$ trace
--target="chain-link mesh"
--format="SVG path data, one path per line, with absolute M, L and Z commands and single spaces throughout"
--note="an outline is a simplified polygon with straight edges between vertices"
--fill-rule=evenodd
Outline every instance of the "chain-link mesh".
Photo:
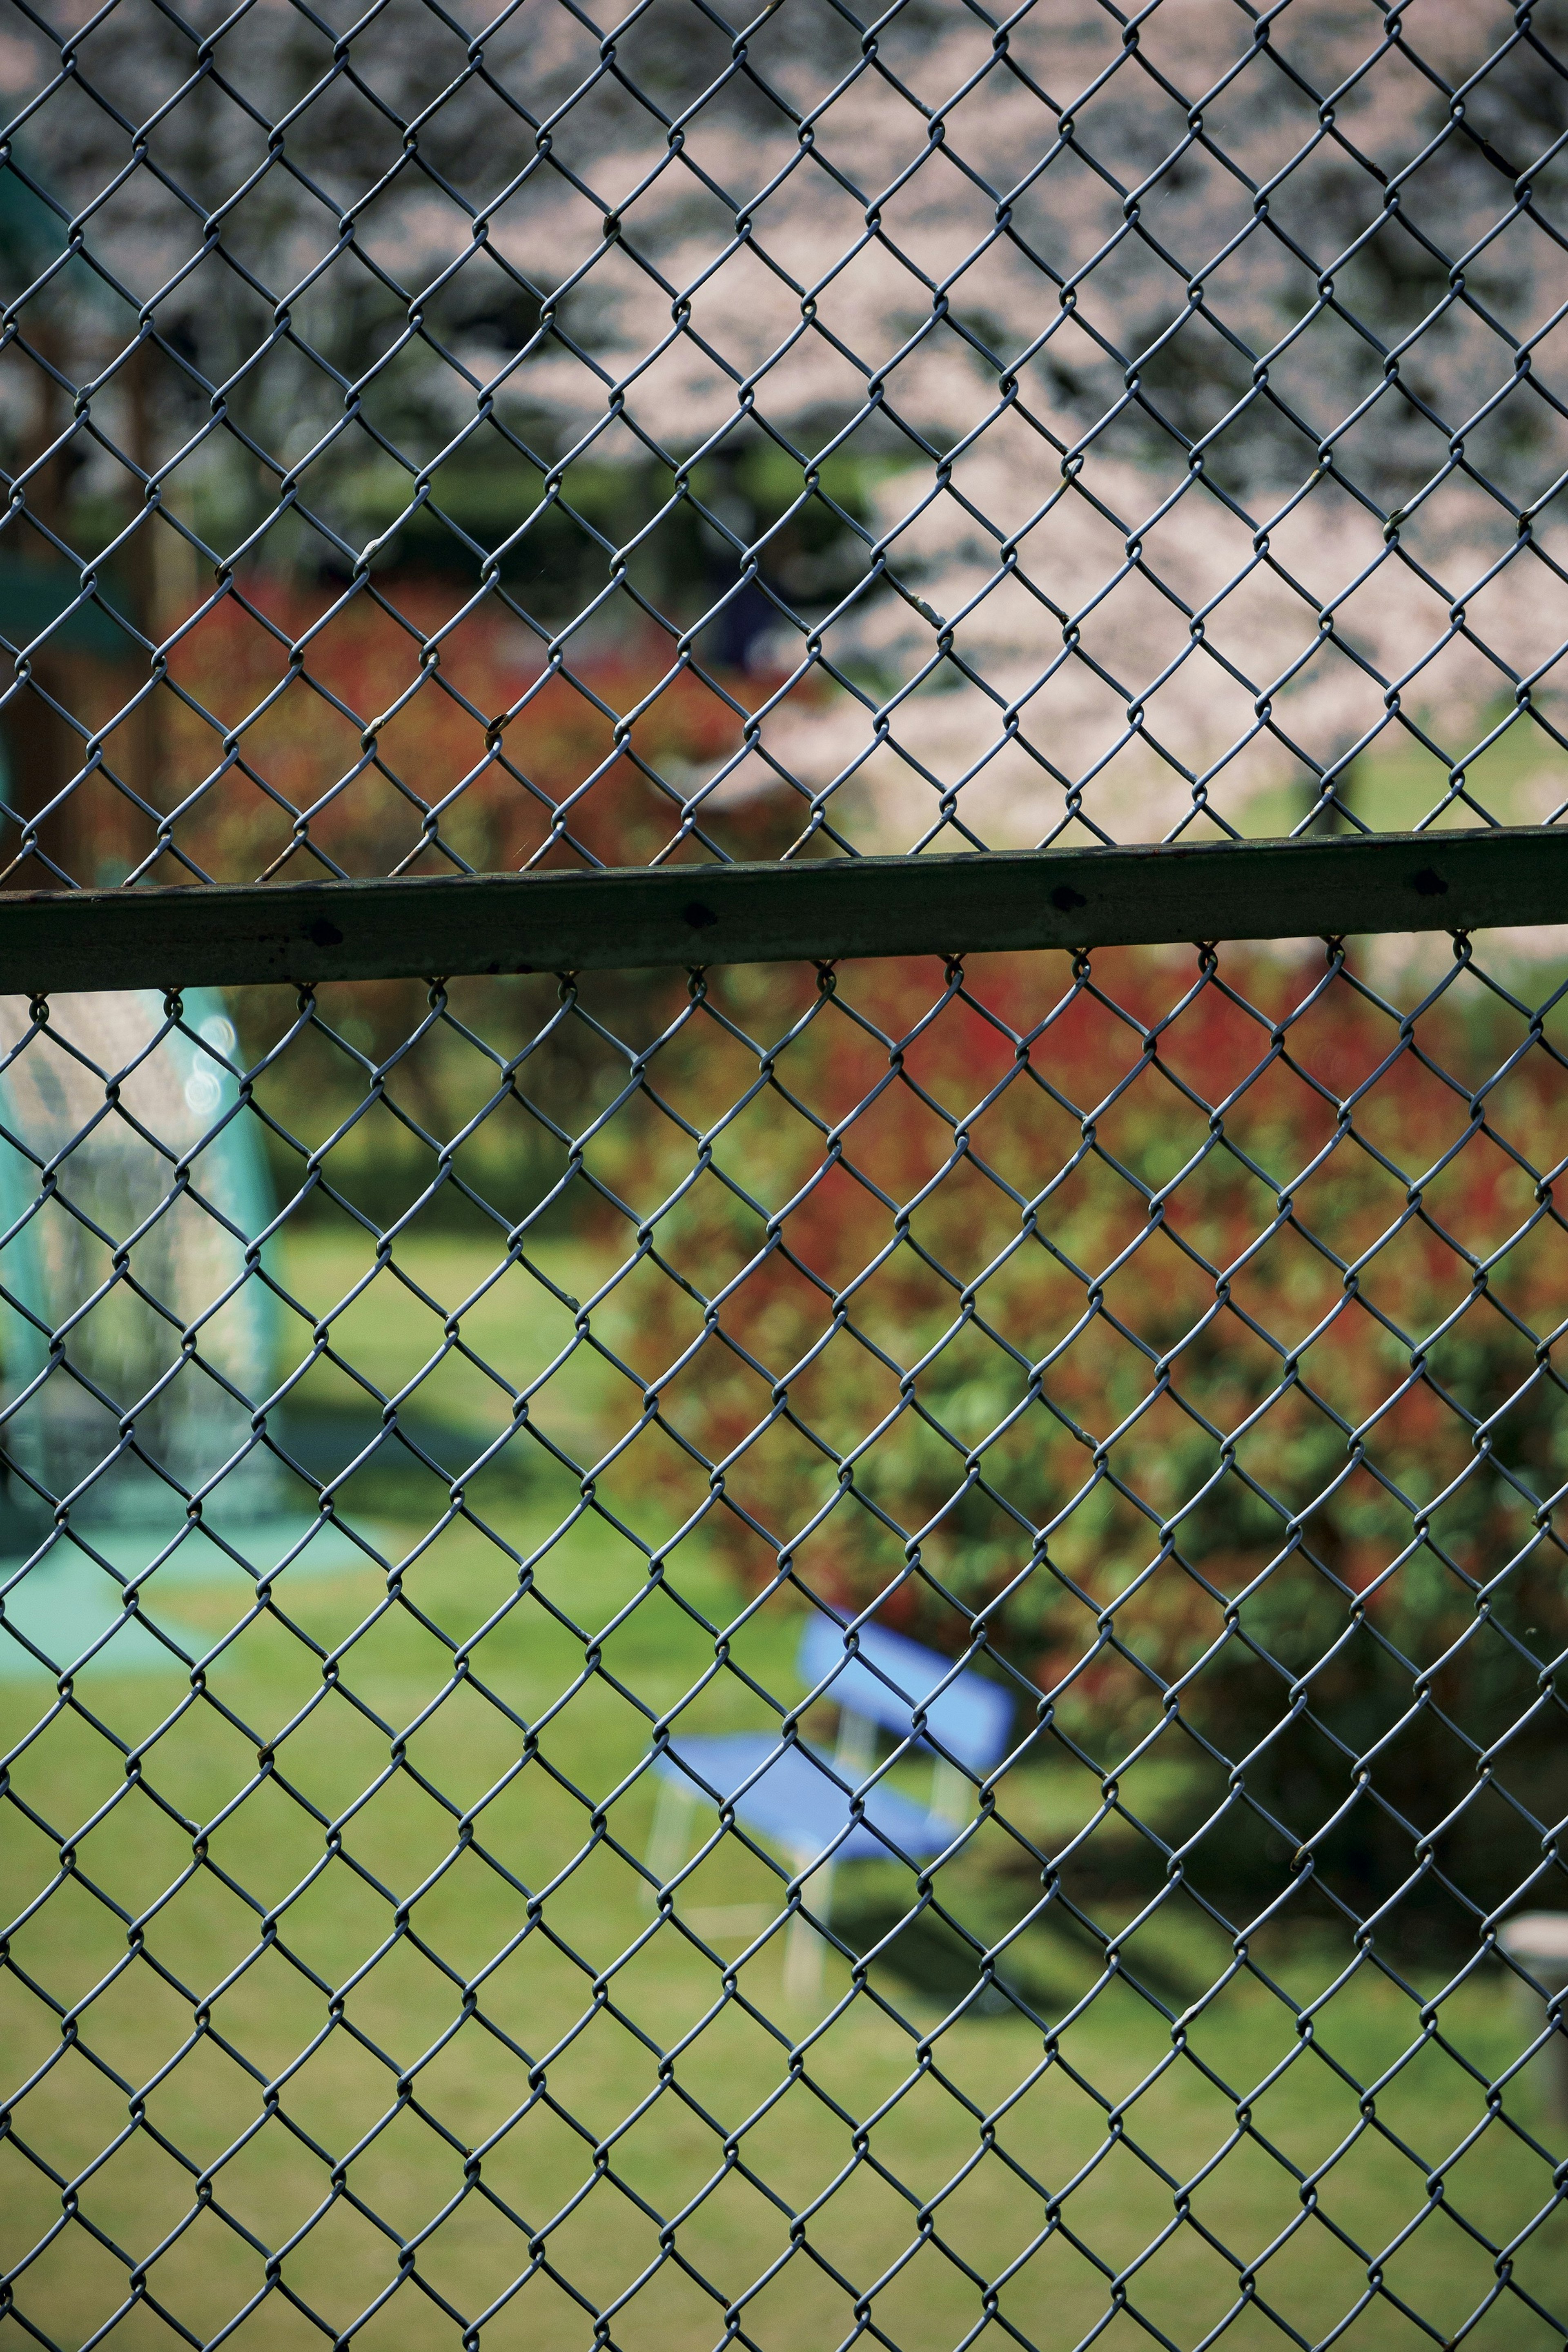
M 0 46 L 4 295 L 0 424 L 10 495 L 0 543 L 12 878 L 29 887 L 1027 845 L 1555 818 L 1562 804 L 1559 663 L 1568 635 L 1561 530 L 1568 28 L 1560 4 L 1384 6 L 1371 0 L 1166 0 L 1130 15 L 1096 0 L 994 16 L 969 0 L 909 0 L 865 21 L 835 0 L 726 16 L 702 0 L 643 0 L 615 19 L 569 5 L 195 7 L 137 0 L 47 14 L 15 0 Z
M 322 971 L 449 967 L 391 877 L 1556 822 L 1568 20 L 1562 5 L 12 5 L 0 31 L 0 863 L 10 888 L 363 877 L 382 927 L 365 961 L 300 971 L 304 991 L 0 998 L 0 2315 L 19 2341 L 587 2347 L 1568 2342 L 1561 938 L 1322 944 L 327 983 Z
M 1422 971 L 1321 950 L 941 960 L 677 978 L 366 986 L 9 1003 L 4 1066 L 6 1528 L 4 1631 L 6 2132 L 0 2147 L 7 2315 L 28 2340 L 388 2344 L 1065 2346 L 1137 2327 L 1163 2343 L 1552 2344 L 1563 2338 L 1563 2091 L 1551 2068 L 1563 1960 L 1563 1477 L 1562 990 L 1521 994 L 1505 942 L 1438 941 Z

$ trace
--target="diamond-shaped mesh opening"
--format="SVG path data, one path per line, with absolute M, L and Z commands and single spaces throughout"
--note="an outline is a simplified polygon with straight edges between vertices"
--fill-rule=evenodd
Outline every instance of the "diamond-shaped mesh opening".
M 1136 2328 L 1164 2343 L 1550 2344 L 1563 2336 L 1563 1655 L 1562 989 L 1502 934 L 1423 949 L 1114 951 L 648 974 L 8 999 L 0 1076 L 5 1467 L 4 2257 L 8 2313 L 32 2341 L 618 2345 L 1083 2343 Z

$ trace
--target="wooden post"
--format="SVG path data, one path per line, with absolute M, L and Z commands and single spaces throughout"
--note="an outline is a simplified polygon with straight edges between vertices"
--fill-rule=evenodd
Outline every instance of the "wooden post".
M 37 817 L 65 788 L 77 765 L 77 739 L 50 702 L 70 709 L 71 665 L 64 652 L 46 647 L 30 657 L 31 683 L 5 707 L 13 811 L 24 821 Z M 37 465 L 64 430 L 67 414 L 64 392 L 49 368 L 63 370 L 64 339 L 57 321 L 39 321 L 28 337 L 37 352 L 33 422 L 22 446 L 22 471 Z M 13 535 L 9 542 L 18 561 L 43 565 L 58 560 L 50 533 L 63 537 L 68 463 L 64 451 L 52 456 L 27 482 L 24 511 L 40 526 L 35 533 Z M 36 855 L 22 855 L 16 835 L 8 825 L 0 861 L 0 888 L 16 891 L 50 887 L 57 878 Z M 41 849 L 76 880 L 95 880 L 97 876 L 79 874 L 74 860 L 69 803 L 45 823 L 38 838 Z
M 1500 1937 L 1510 1957 L 1541 1986 L 1547 1996 L 1563 1993 L 1563 2019 L 1544 2049 L 1531 2061 L 1528 2072 L 1534 2080 L 1553 2122 L 1568 2126 L 1568 1912 L 1538 1912 L 1517 1915 L 1505 1923 Z M 1514 1978 L 1517 2003 L 1531 2041 L 1548 2026 L 1549 2014 L 1545 2002 L 1526 1984 Z

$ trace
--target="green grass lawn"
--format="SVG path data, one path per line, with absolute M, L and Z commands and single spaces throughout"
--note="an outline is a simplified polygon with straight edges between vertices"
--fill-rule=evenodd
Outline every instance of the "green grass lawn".
M 93 1670 L 61 1710 L 46 1678 L 0 1683 L 0 1730 L 15 1741 L 0 1894 L 16 1927 L 0 1987 L 0 2048 L 18 2097 L 0 2155 L 0 2251 L 8 2262 L 57 2231 L 15 2284 L 16 2313 L 58 2347 L 85 2345 L 143 2277 L 146 2298 L 116 2339 L 135 2347 L 217 2336 L 250 2347 L 323 2344 L 358 2320 L 356 2346 L 448 2347 L 491 2308 L 482 2345 L 676 2352 L 721 2341 L 730 2299 L 741 2339 L 780 2352 L 868 2338 L 923 2352 L 1016 2335 L 1057 2352 L 1108 2320 L 1102 2342 L 1200 2345 L 1237 2302 L 1237 2265 L 1255 2265 L 1228 2345 L 1340 2339 L 1365 2349 L 1453 2342 L 1498 2284 L 1490 2244 L 1514 2245 L 1513 2282 L 1552 2311 L 1568 2300 L 1568 2226 L 1551 2206 L 1552 2166 L 1526 2135 L 1551 2135 L 1531 2084 L 1513 2084 L 1489 2116 L 1485 2085 L 1521 2046 L 1521 2021 L 1496 1975 L 1479 1974 L 1426 2012 L 1437 1969 L 1410 1995 L 1364 1966 L 1303 2029 L 1295 2011 L 1348 1968 L 1350 1949 L 1276 1932 L 1257 1948 L 1279 1992 L 1243 1972 L 1175 2032 L 1158 2005 L 1094 1970 L 1068 1940 L 1032 1929 L 1009 1963 L 1047 2028 L 1011 2010 L 955 2019 L 931 1953 L 874 1964 L 865 1992 L 830 1956 L 819 2000 L 793 2007 L 782 1990 L 778 1875 L 726 1837 L 683 1885 L 675 1916 L 656 1925 L 630 1858 L 645 1853 L 654 1800 L 642 1763 L 651 1720 L 695 1688 L 688 1725 L 719 1730 L 765 1719 L 737 1672 L 712 1675 L 714 1625 L 742 1605 L 693 1539 L 658 1587 L 636 1546 L 594 1516 L 570 1526 L 521 1591 L 517 1568 L 573 1510 L 565 1477 L 499 1483 L 486 1512 L 500 1542 L 459 1523 L 427 1543 L 406 1484 L 378 1496 L 370 1472 L 350 1496 L 395 1578 L 375 1567 L 281 1574 L 273 1614 L 246 1621 L 240 1575 L 174 1587 L 169 1614 L 217 1644 L 196 1697 L 177 1672 Z M 1226 1943 L 1194 1916 L 1132 1937 L 1128 1959 L 1175 2011 L 1226 1965 Z M 359 1308 L 344 1349 L 388 1388 L 426 1344 L 431 1310 L 389 1286 Z M 1004 1787 L 1004 1805 L 1047 1838 L 1088 1819 L 1097 1792 L 1040 1768 Z M 775 1692 L 791 1692 L 797 1621 L 769 1610 L 736 1636 L 734 1661 Z M 318 1312 L 355 1276 L 355 1244 L 302 1238 L 287 1270 Z M 1562 2344 L 1563 2332 L 1504 2294 L 1465 2340 L 1495 2347 Z M 412 1248 L 411 1264 L 446 1307 L 488 1254 L 449 1239 Z M 496 1302 L 486 1342 L 513 1381 L 552 1341 Z M 842 1878 L 845 1934 L 910 1899 L 880 1869 Z M 953 1868 L 955 1907 L 995 1920 L 994 1843 Z M 489 1383 L 470 1365 L 454 1372 L 444 1410 L 487 1426 Z M 587 1372 L 575 1407 L 584 1426 L 613 1407 L 615 1381 Z

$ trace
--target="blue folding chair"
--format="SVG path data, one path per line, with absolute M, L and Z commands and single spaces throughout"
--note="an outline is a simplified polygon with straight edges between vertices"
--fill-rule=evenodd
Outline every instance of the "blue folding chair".
M 678 1872 L 690 1849 L 690 1816 L 697 1802 L 729 1803 L 746 1828 L 783 1847 L 809 1891 L 809 1908 L 825 1927 L 829 1919 L 833 1874 L 839 1864 L 872 1860 L 927 1861 L 948 1846 L 971 1811 L 971 1780 L 988 1773 L 1005 1753 L 1014 1703 L 1005 1690 L 967 1669 L 953 1676 L 952 1661 L 884 1628 L 862 1626 L 853 1649 L 839 1620 L 816 1612 L 802 1635 L 797 1669 L 809 1689 L 839 1707 L 838 1737 L 831 1759 L 799 1742 L 785 1746 L 771 1732 L 678 1738 L 655 1760 L 661 1785 L 647 1863 L 660 1885 Z M 865 1792 L 859 1821 L 852 1820 L 850 1799 L 870 1770 L 879 1729 L 903 1742 L 916 1738 L 914 1716 L 924 1709 L 919 1743 L 935 1753 L 931 1798 L 925 1806 L 879 1782 Z M 819 1987 L 824 1942 L 810 1921 L 804 1897 L 786 1935 L 784 1984 L 791 1996 L 808 1997 Z

